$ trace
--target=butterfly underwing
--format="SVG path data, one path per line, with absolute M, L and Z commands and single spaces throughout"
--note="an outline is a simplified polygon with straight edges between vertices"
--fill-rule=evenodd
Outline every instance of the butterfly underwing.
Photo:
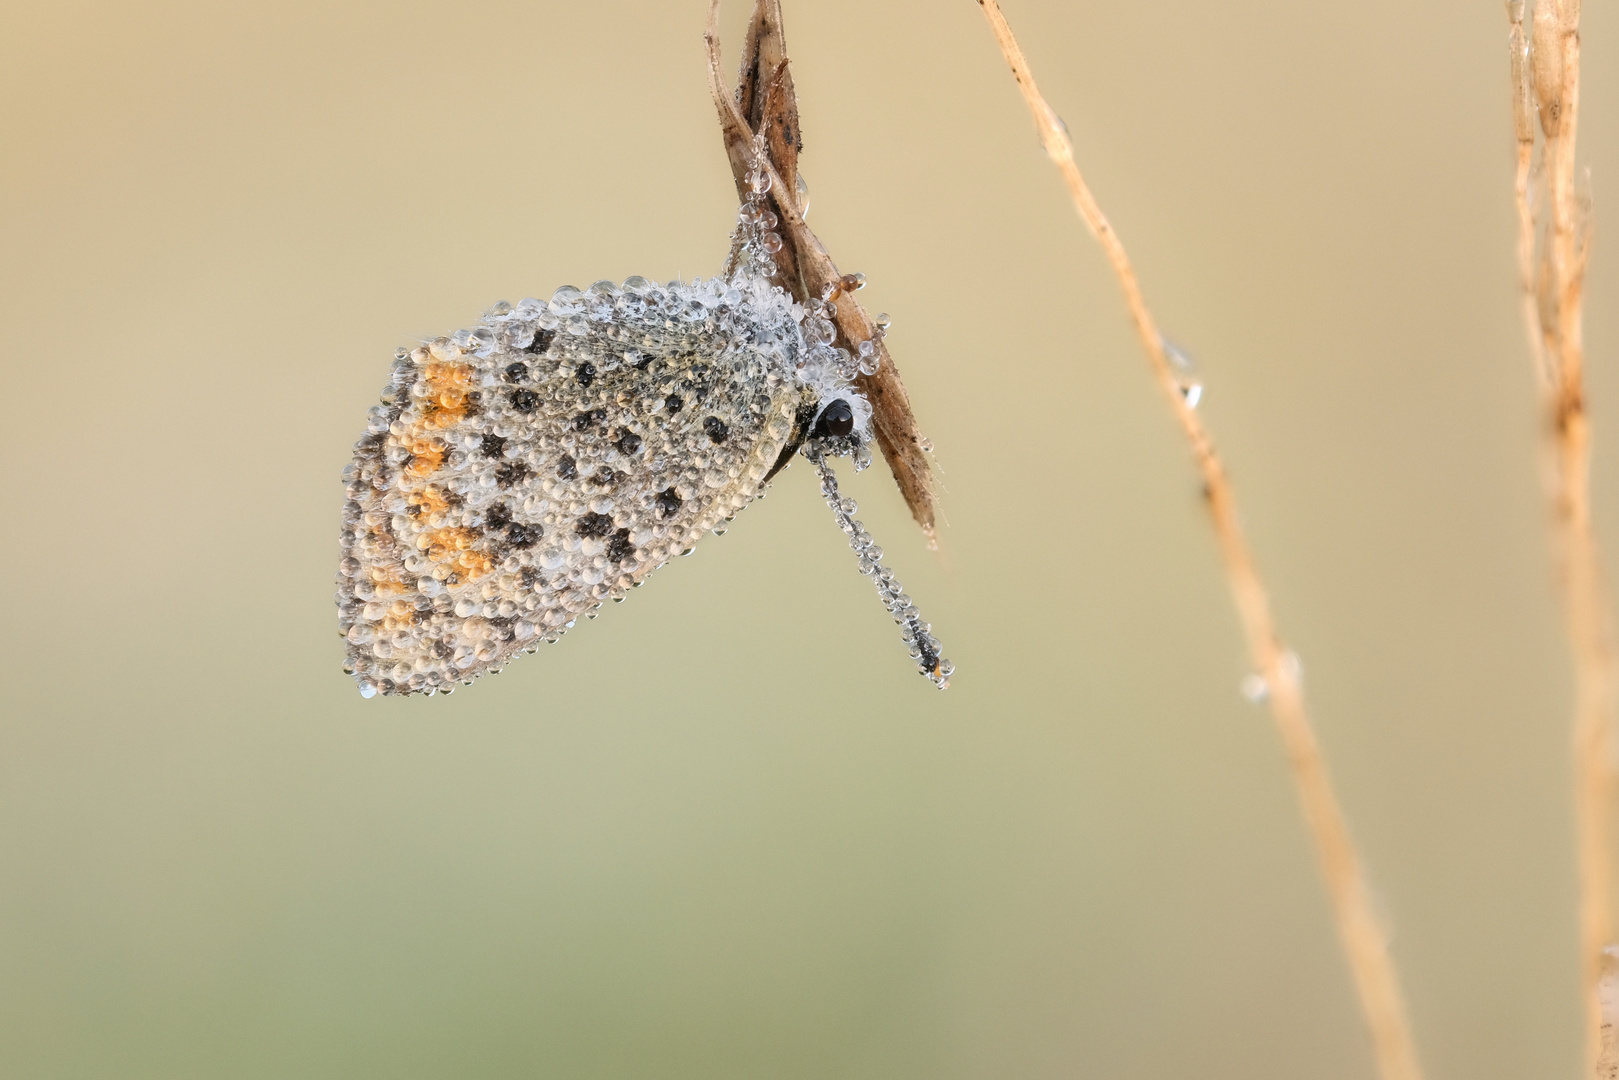
M 851 384 L 862 358 L 833 346 L 834 329 L 820 302 L 798 303 L 773 281 L 775 238 L 757 192 L 742 208 L 729 275 L 661 286 L 642 278 L 557 290 L 550 300 L 495 305 L 476 326 L 396 354 L 391 378 L 343 475 L 346 488 L 337 599 L 349 670 L 364 696 L 446 692 L 558 637 L 609 600 L 620 600 L 657 568 L 726 525 L 797 452 L 815 464 L 825 497 L 923 673 L 942 689 L 953 669 L 869 536 L 839 491 L 828 457 L 853 455 L 858 469 L 870 461 L 870 407 Z

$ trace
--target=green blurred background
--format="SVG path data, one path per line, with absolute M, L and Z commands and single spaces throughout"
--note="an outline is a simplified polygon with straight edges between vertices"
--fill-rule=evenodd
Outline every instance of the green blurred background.
M 947 694 L 920 680 L 801 466 L 782 475 L 769 498 L 597 622 L 449 700 L 362 701 L 342 672 L 332 597 L 342 468 L 397 346 L 468 324 L 490 304 L 604 278 L 697 276 L 719 268 L 736 205 L 704 80 L 701 3 L 119 3 L 62 1 L 0 8 L 0 322 L 5 336 L 8 705 L 0 722 L 0 1075 L 19 1078 L 544 1077 L 672 1078 L 1371 1077 L 1372 1062 L 1269 716 L 1238 695 L 1244 655 L 1184 446 L 1146 372 L 1105 265 L 1075 218 L 974 3 L 786 3 L 804 122 L 812 221 L 844 269 L 865 272 L 944 480 L 942 554 L 928 553 L 881 467 L 849 481 L 866 519 L 960 668 Z M 1536 480 L 1533 388 L 1515 302 L 1505 18 L 1500 3 L 1009 3 L 1007 10 L 1171 336 L 1198 359 L 1206 404 L 1390 928 L 1432 1077 L 1574 1076 L 1578 1058 L 1565 660 Z M 1599 228 L 1588 310 L 1599 526 L 1619 547 L 1619 290 L 1603 193 L 1619 175 L 1619 3 L 1586 2 L 1583 155 L 1593 168 Z M 746 10 L 726 9 L 727 68 L 735 67 Z

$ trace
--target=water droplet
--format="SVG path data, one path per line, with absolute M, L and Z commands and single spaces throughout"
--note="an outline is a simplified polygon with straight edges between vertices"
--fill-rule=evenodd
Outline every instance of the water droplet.
M 1166 358 L 1171 366 L 1182 372 L 1190 373 L 1195 370 L 1195 363 L 1189 354 L 1169 339 L 1161 337 L 1160 341 Z
M 1251 673 L 1243 677 L 1239 685 L 1239 689 L 1243 697 L 1254 704 L 1261 704 L 1269 698 L 1270 688 L 1264 677 L 1256 673 Z
M 799 217 L 807 218 L 809 210 L 809 186 L 800 172 L 796 178 L 796 183 Z
M 1204 391 L 1201 383 L 1196 381 L 1181 382 L 1180 390 L 1189 408 L 1195 410 L 1199 404 Z
M 1046 111 L 1048 122 L 1059 130 L 1066 136 L 1069 134 L 1069 129 L 1064 120 L 1053 110 L 1047 104 Z

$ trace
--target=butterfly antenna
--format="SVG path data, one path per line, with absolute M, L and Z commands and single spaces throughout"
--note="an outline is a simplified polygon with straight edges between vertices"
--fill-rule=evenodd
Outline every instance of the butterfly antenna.
M 882 565 L 883 552 L 859 520 L 852 516 L 859 508 L 854 500 L 840 497 L 837 477 L 821 448 L 811 443 L 804 448 L 805 455 L 813 464 L 821 480 L 821 490 L 840 527 L 847 535 L 858 560 L 860 572 L 873 578 L 880 598 L 901 629 L 901 638 L 921 672 L 941 689 L 947 688 L 955 665 L 942 657 L 940 642 L 931 633 L 931 624 L 922 620 L 920 613 L 890 568 Z

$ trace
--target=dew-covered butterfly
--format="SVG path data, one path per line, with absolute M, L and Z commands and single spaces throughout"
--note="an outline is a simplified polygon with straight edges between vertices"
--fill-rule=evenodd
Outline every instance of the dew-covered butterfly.
M 943 689 L 953 669 L 931 632 L 838 488 L 828 457 L 853 456 L 857 470 L 871 461 L 871 408 L 852 382 L 875 361 L 870 345 L 857 353 L 834 347 L 834 328 L 823 301 L 798 302 L 774 282 L 775 218 L 763 201 L 770 177 L 757 171 L 740 215 L 727 274 L 659 286 L 640 277 L 556 291 L 550 302 L 497 303 L 476 326 L 396 354 L 392 376 L 347 467 L 337 599 L 349 670 L 364 696 L 446 692 L 558 637 L 609 600 L 618 601 L 673 556 L 684 554 L 708 531 L 719 533 L 799 453 L 814 463 L 827 501 L 923 674 Z

